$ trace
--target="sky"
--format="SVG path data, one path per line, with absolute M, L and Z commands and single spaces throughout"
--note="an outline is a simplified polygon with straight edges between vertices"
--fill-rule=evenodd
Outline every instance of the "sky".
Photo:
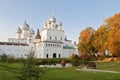
M 63 25 L 62 28 L 63 28 L 68 39 L 76 41 L 78 41 L 78 39 L 80 31 L 81 31 L 87 27 L 92 27 L 95 29 L 96 29 L 101 25 L 104 23 L 104 19 L 109 17 L 115 14 L 120 12 L 120 0 L 0 0 L 0 41 L 7 41 L 8 37 L 9 38 L 15 37 L 15 32 L 17 28 L 21 24 L 26 20 L 26 21 L 29 25 L 32 28 L 36 31 L 38 28 L 41 29 L 43 28 L 43 24 L 52 16 L 53 16 L 56 18 L 57 22 L 61 21 Z

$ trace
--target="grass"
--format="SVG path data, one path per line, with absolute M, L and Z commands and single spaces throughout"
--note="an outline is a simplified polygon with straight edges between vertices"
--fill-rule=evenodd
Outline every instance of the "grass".
M 107 73 L 96 72 L 92 72 L 80 71 L 76 71 L 75 68 L 63 68 L 65 69 L 57 68 L 47 68 L 47 72 L 45 78 L 44 76 L 42 80 L 117 80 L 118 79 L 119 80 L 120 78 L 119 76 L 120 74 L 113 74 L 109 73 L 105 74 Z
M 120 72 L 120 62 L 99 62 L 97 65 L 97 69 L 106 70 L 116 71 Z
M 3 70 L 0 70 L 0 80 L 19 80 L 17 78 L 17 74 L 15 73 Z
M 20 66 L 20 64 L 12 64 L 4 63 L 0 63 L 0 80 L 18 80 L 17 77 L 19 74 L 18 75 L 19 71 L 18 69 L 20 68 L 17 66 Z
M 77 71 L 76 68 L 78 67 L 74 67 L 70 68 L 42 68 L 45 69 L 46 72 L 40 80 L 120 80 L 119 74 L 120 76 L 120 74 L 107 73 L 101 72 L 93 72 L 81 71 Z M 0 80 L 18 80 L 17 77 L 19 75 L 19 71 L 22 66 L 20 63 L 10 64 L 4 63 L 0 63 Z M 97 69 L 111 70 L 118 71 L 120 72 L 120 61 L 119 63 L 117 62 L 99 62 L 97 65 Z

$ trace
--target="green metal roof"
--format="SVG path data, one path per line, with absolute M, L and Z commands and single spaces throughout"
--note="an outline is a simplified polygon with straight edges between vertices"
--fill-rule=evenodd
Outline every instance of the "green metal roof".
M 76 49 L 72 46 L 63 46 L 63 49 Z

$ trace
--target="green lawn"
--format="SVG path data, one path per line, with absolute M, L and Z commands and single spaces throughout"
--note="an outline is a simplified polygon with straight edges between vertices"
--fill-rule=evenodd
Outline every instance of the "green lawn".
M 92 72 L 80 71 L 76 71 L 75 68 L 67 68 L 63 69 L 59 68 L 47 68 L 46 71 L 47 69 L 46 76 L 42 79 L 45 80 L 120 80 L 120 75 L 119 77 L 120 74 L 113 74 L 109 73 L 105 74 L 107 73 L 97 72 Z
M 17 74 L 12 72 L 7 71 L 3 70 L 5 71 L 1 70 L 0 71 L 0 80 L 18 80 L 16 76 L 17 76 Z
M 120 80 L 120 74 L 107 73 L 101 72 L 93 72 L 81 71 L 77 71 L 75 67 L 71 67 L 73 68 L 42 68 L 45 69 L 46 73 L 44 75 L 40 80 Z M 19 74 L 20 67 L 23 65 L 20 64 L 10 64 L 4 63 L 6 64 L 0 63 L 0 80 L 18 80 L 17 77 Z M 97 64 L 97 67 L 98 69 L 111 70 L 119 71 L 120 73 L 120 63 L 111 62 L 107 62 L 105 63 L 101 62 Z M 107 67 L 108 66 L 110 67 Z
M 120 72 L 120 62 L 99 62 L 97 65 L 97 69 L 106 70 L 116 71 Z
M 18 77 L 19 73 L 20 67 L 22 67 L 22 65 L 17 63 L 13 64 L 4 63 L 0 63 L 0 80 L 18 80 L 17 75 Z

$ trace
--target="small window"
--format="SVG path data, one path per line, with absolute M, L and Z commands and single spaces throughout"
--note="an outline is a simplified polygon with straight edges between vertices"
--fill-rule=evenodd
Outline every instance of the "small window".
M 50 46 L 50 44 L 47 45 Z
M 62 36 L 61 39 L 62 41 Z
M 55 40 L 57 40 L 57 37 L 55 37 Z
M 51 35 L 50 37 L 50 41 L 52 39 Z
M 61 55 L 59 53 L 59 58 L 61 58 Z

